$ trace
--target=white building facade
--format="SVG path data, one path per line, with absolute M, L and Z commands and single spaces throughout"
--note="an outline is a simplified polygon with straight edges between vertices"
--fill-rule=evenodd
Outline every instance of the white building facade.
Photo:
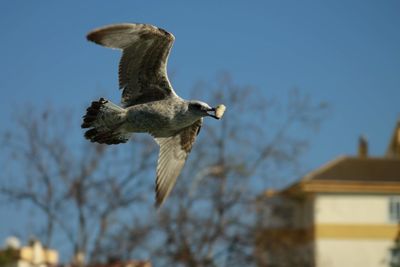
M 330 193 L 328 194 L 317 194 L 314 201 L 315 231 L 315 248 L 316 266 L 327 267 L 351 267 L 358 266 L 369 267 L 390 266 L 392 256 L 391 253 L 394 246 L 394 241 L 398 233 L 398 218 L 394 222 L 390 209 L 393 194 L 378 194 Z

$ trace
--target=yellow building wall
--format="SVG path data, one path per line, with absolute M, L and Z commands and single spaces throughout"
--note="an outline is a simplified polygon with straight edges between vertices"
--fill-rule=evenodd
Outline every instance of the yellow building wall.
M 345 239 L 385 239 L 394 240 L 399 231 L 399 227 L 397 225 L 385 224 L 380 225 L 354 224 L 317 224 L 314 229 L 316 238 L 322 238 Z

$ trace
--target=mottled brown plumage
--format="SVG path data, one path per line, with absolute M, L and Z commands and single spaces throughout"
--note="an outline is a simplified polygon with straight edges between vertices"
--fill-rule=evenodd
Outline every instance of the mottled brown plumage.
M 122 49 L 123 51 L 119 66 L 119 87 L 123 90 L 122 97 L 122 104 L 126 107 L 137 104 L 163 99 L 174 92 L 168 80 L 166 70 L 167 59 L 171 48 L 175 39 L 173 35 L 164 30 L 151 25 L 143 24 L 122 24 L 108 26 L 94 30 L 87 35 L 87 39 L 101 45 L 108 47 Z

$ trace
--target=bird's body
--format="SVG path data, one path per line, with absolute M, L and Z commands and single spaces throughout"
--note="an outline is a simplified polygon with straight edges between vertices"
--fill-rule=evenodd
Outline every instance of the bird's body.
M 173 89 L 168 79 L 166 71 L 167 60 L 175 37 L 166 31 L 151 25 L 143 24 L 116 24 L 97 29 L 87 35 L 88 40 L 107 47 L 121 49 L 122 55 L 119 66 L 119 83 L 122 90 L 122 107 L 102 98 L 92 102 L 83 119 L 82 128 L 89 128 L 85 133 L 85 137 L 93 142 L 108 144 L 117 144 L 127 142 L 133 133 L 148 133 L 152 135 L 160 146 L 160 150 L 157 169 L 156 190 L 156 205 L 160 206 L 168 196 L 172 189 L 190 151 L 203 122 L 203 117 L 209 116 L 218 119 L 223 115 L 217 116 L 208 112 L 215 112 L 216 109 L 201 101 L 190 101 L 180 98 Z
M 127 108 L 126 121 L 127 121 L 126 126 L 127 130 L 131 132 L 146 132 L 151 134 L 155 137 L 167 137 L 176 134 L 179 130 L 189 126 L 199 119 L 197 116 L 193 116 L 188 110 L 188 102 L 178 97 L 175 97 L 171 99 L 160 100 L 133 106 Z

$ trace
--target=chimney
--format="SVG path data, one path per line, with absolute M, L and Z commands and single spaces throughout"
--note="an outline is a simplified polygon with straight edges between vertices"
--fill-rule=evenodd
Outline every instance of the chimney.
M 391 138 L 386 152 L 386 157 L 400 159 L 400 117 L 399 120 L 397 122 Z
M 396 137 L 395 146 L 394 150 L 395 149 L 394 153 L 396 158 L 400 158 L 400 127 L 398 127 L 396 133 Z
M 368 142 L 365 136 L 361 135 L 359 138 L 358 147 L 358 156 L 361 158 L 367 158 L 368 156 Z

